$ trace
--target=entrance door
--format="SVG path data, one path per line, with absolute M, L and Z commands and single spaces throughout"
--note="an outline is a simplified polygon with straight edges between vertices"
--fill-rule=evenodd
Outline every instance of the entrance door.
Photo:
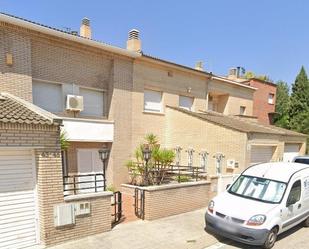
M 284 150 L 283 161 L 286 162 L 290 162 L 292 161 L 294 157 L 298 156 L 299 154 L 300 145 L 298 144 L 285 144 Z
M 266 146 L 252 145 L 251 150 L 251 160 L 250 164 L 252 165 L 254 164 L 270 162 L 272 160 L 273 154 L 275 150 L 275 146 Z
M 38 243 L 38 226 L 36 180 L 36 175 L 34 158 L 31 150 L 0 150 L 0 248 L 5 249 L 12 248 L 16 249 L 34 245 Z
M 102 174 L 103 172 L 103 166 L 102 162 L 99 157 L 98 149 L 77 149 L 77 156 L 78 174 L 80 175 L 78 178 L 78 183 L 79 181 L 78 188 L 81 189 L 77 192 L 82 193 L 88 193 L 95 192 L 95 185 L 96 184 L 97 190 L 98 191 L 103 191 L 103 177 L 102 175 L 96 176 L 93 175 L 96 174 Z M 95 180 L 98 182 L 96 183 L 95 184 Z

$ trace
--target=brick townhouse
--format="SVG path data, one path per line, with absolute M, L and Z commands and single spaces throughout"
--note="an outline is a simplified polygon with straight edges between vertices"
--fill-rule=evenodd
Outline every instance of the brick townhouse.
M 253 111 L 252 115 L 260 122 L 266 124 L 273 124 L 273 120 L 275 113 L 276 95 L 277 85 L 274 83 L 256 78 L 246 79 L 242 78 L 239 71 L 240 67 L 235 68 L 230 68 L 228 78 L 249 86 L 256 88 L 256 90 L 253 95 Z
M 130 158 L 135 147 L 142 142 L 144 135 L 150 132 L 158 135 L 162 147 L 174 148 L 179 145 L 182 149 L 182 163 L 187 165 L 189 155 L 194 165 L 204 165 L 209 174 L 237 173 L 252 163 L 281 160 L 289 160 L 293 155 L 304 154 L 306 137 L 302 134 L 296 133 L 260 123 L 248 117 L 254 115 L 254 97 L 257 87 L 205 72 L 200 64 L 192 68 L 150 56 L 142 52 L 142 44 L 137 30 L 130 30 L 126 48 L 118 48 L 92 39 L 91 25 L 89 19 L 83 19 L 79 35 L 75 32 L 67 32 L 6 14 L 0 14 L 0 88 L 4 101 L 12 101 L 12 108 L 5 118 L 0 120 L 0 124 L 8 128 L 2 130 L 0 155 L 13 160 L 18 171 L 19 164 L 14 158 L 20 156 L 16 148 L 23 149 L 22 155 L 33 161 L 29 166 L 30 170 L 34 169 L 38 172 L 28 179 L 29 190 L 39 202 L 31 201 L 36 211 L 30 218 L 36 228 L 31 232 L 33 239 L 28 241 L 29 227 L 22 227 L 19 232 L 26 235 L 22 239 L 12 234 L 11 242 L 0 240 L 0 246 L 4 247 L 8 243 L 16 243 L 16 249 L 24 243 L 33 244 L 41 243 L 47 245 L 108 230 L 111 224 L 101 215 L 108 212 L 109 192 L 87 193 L 83 195 L 64 197 L 63 176 L 102 172 L 102 164 L 97 151 L 101 148 L 109 148 L 111 152 L 107 167 L 107 185 L 118 187 L 128 179 L 128 174 L 124 164 Z M 73 226 L 56 227 L 53 218 L 57 205 L 83 201 L 92 205 L 91 216 L 77 217 Z M 65 131 L 70 144 L 65 154 L 60 154 L 59 136 L 60 130 Z M 24 134 L 33 139 L 33 143 L 23 143 L 5 134 Z M 24 119 L 24 109 L 43 120 L 43 124 Z M 10 189 L 2 189 L 3 184 L 0 179 L 0 193 L 14 195 L 14 186 Z M 6 175 L 7 164 L 0 162 L 0 172 Z M 49 144 L 49 133 L 40 129 L 52 130 L 53 142 Z M 37 138 L 36 131 L 45 139 Z M 7 215 L 0 210 L 0 216 Z M 289 145 L 293 150 L 285 150 Z M 10 232 L 4 228 L 3 234 Z M 7 110 L 5 105 L 0 112 Z M 38 152 L 47 149 L 47 153 Z M 222 155 L 219 163 L 218 155 Z M 12 220 L 12 226 L 16 225 Z

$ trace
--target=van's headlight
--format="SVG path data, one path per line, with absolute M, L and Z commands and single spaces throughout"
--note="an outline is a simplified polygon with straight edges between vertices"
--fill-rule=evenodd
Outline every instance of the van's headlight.
M 266 216 L 264 215 L 254 215 L 254 216 L 250 218 L 247 222 L 247 225 L 250 226 L 258 226 L 263 224 L 266 220 Z
M 208 211 L 211 213 L 213 213 L 215 204 L 213 200 L 211 200 L 208 205 Z

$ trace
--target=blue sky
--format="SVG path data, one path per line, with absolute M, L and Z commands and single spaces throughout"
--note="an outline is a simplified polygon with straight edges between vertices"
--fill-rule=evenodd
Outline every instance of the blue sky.
M 309 16 L 309 1 L 295 0 L 291 1 L 285 0 L 200 0 L 192 1 L 160 0 L 152 1 L 132 0 L 128 1 L 70 0 L 35 1 L 31 0 L 0 0 L 0 7 L 1 11 L 59 28 L 69 27 L 73 30 L 79 30 L 80 20 L 86 16 L 91 20 L 94 38 L 121 47 L 125 47 L 128 29 L 135 28 L 140 30 L 144 53 L 189 66 L 194 66 L 196 61 L 200 60 L 204 61 L 206 70 L 222 75 L 227 74 L 229 68 L 235 66 L 241 66 L 258 74 L 266 74 L 276 81 L 280 79 L 292 83 L 303 64 L 309 73 Z

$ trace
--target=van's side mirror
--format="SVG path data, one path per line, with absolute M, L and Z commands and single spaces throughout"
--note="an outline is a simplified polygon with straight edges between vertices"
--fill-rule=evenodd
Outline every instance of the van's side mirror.
M 227 186 L 226 184 L 226 189 L 228 189 L 231 185 L 232 184 L 228 184 Z

